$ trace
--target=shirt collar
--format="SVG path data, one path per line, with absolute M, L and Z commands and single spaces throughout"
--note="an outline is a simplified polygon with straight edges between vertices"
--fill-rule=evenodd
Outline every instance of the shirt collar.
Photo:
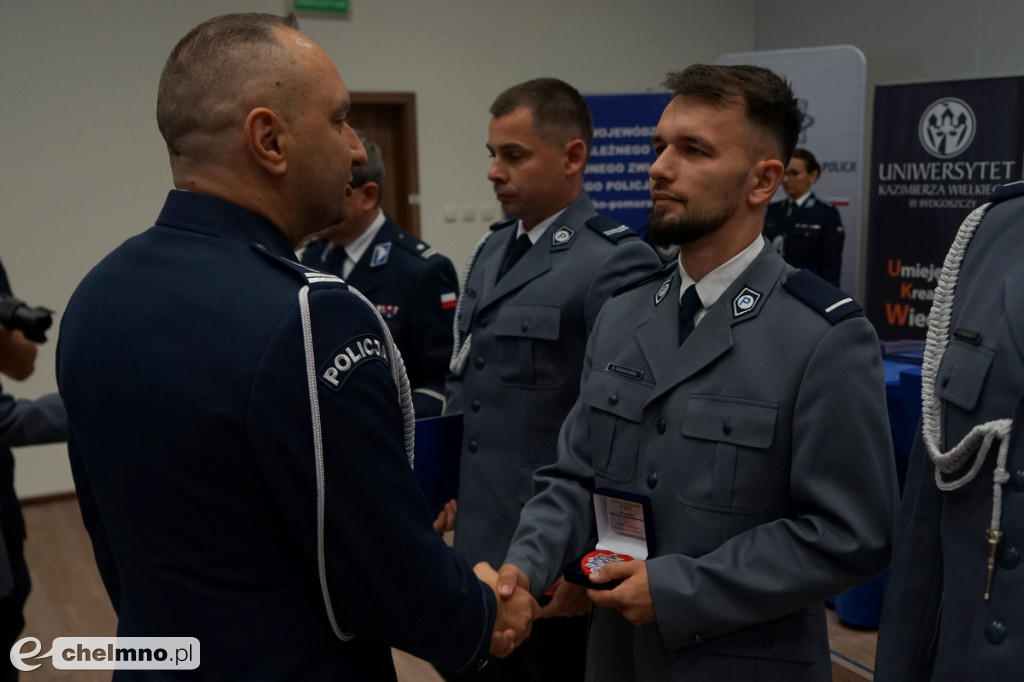
M 812 195 L 813 191 L 808 191 L 807 193 L 800 197 L 794 200 L 797 206 L 802 207 L 810 196 Z
M 540 222 L 527 232 L 523 226 L 522 220 L 518 220 L 516 239 L 523 234 L 528 234 L 532 244 L 536 244 L 545 232 L 566 209 L 562 209 L 548 218 Z
M 711 307 L 734 281 L 756 258 L 760 252 L 763 245 L 763 237 L 758 235 L 751 244 L 727 262 L 717 267 L 695 284 L 703 309 L 695 315 L 695 322 L 699 322 L 706 310 Z M 680 300 L 686 289 L 695 282 L 686 272 L 680 259 L 678 263 L 678 269 L 681 279 L 679 294 Z
M 346 258 L 354 264 L 359 262 L 359 260 L 376 237 L 386 219 L 385 214 L 383 210 L 379 210 L 376 218 L 364 232 L 347 245 L 345 247 Z M 328 251 L 325 251 L 325 257 L 329 250 L 332 247 L 328 247 Z

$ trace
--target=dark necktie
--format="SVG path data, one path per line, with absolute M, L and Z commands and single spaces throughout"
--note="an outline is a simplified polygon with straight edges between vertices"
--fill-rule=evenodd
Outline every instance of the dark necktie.
M 347 257 L 345 249 L 340 246 L 332 246 L 328 252 L 323 256 L 323 270 L 339 277 L 344 277 L 344 267 Z
M 695 285 L 690 285 L 681 297 L 679 308 L 679 345 L 682 345 L 695 327 L 695 315 L 701 309 L 702 304 L 696 290 Z
M 500 280 L 511 268 L 526 252 L 532 245 L 532 243 L 528 235 L 524 233 L 515 240 L 507 251 L 499 269 L 497 280 Z
M 794 210 L 796 209 L 797 205 L 794 200 L 790 200 L 787 205 L 786 215 L 787 217 L 791 216 Z

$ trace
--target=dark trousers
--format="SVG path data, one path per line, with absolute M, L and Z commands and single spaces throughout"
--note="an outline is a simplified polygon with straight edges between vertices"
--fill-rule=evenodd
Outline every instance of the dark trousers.
M 14 585 L 12 591 L 0 600 L 0 651 L 4 654 L 0 659 L 0 682 L 10 682 L 18 679 L 18 670 L 12 666 L 8 654 L 25 626 L 23 608 L 30 590 L 31 584 L 28 568 L 23 555 L 23 538 L 5 538 Z
M 534 622 L 530 637 L 508 657 L 504 659 L 492 658 L 480 672 L 455 675 L 442 672 L 442 676 L 449 682 L 580 682 L 584 681 L 589 614 L 581 617 L 540 619 Z

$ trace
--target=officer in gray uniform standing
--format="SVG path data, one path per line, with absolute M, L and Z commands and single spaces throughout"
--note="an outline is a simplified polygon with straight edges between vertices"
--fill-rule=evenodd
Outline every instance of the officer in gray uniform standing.
M 538 467 L 555 461 L 557 432 L 578 394 L 585 344 L 601 307 L 618 285 L 660 267 L 658 257 L 630 228 L 597 214 L 581 183 L 594 131 L 587 103 L 573 87 L 557 79 L 543 78 L 516 85 L 498 96 L 491 107 L 488 147 L 494 159 L 487 175 L 504 210 L 512 219 L 494 225 L 467 263 L 457 314 L 456 350 L 447 387 L 448 413 L 463 412 L 464 420 L 455 544 L 474 563 L 482 560 L 499 566 L 517 523 L 521 507 L 533 495 L 533 473 Z M 536 624 L 532 637 L 513 656 L 484 670 L 487 679 L 572 680 L 582 677 L 585 618 L 550 618 Z M 545 588 L 556 587 L 545 616 L 586 612 L 590 607 L 580 589 L 552 580 Z
M 911 457 L 899 520 L 894 559 L 880 624 L 875 679 L 881 682 L 948 682 L 1021 679 L 1024 660 L 1024 568 L 1020 565 L 1024 543 L 1024 431 L 1024 301 L 1019 294 L 1024 288 L 1024 181 L 1004 186 L 965 220 L 947 256 L 931 309 L 922 377 L 922 421 Z
M 595 548 L 595 489 L 637 504 L 648 501 L 650 514 L 626 526 L 635 537 L 646 537 L 647 558 L 611 563 L 590 575 L 590 584 L 617 587 L 587 590 L 597 607 L 591 625 L 587 678 L 602 681 L 684 680 L 702 682 L 746 682 L 753 679 L 832 680 L 823 599 L 881 573 L 887 565 L 897 492 L 879 346 L 873 329 L 851 297 L 812 274 L 789 267 L 761 234 L 764 212 L 779 183 L 799 130 L 799 112 L 789 84 L 770 71 L 759 67 L 694 65 L 669 77 L 665 85 L 675 93 L 658 123 L 650 175 L 654 207 L 650 229 L 659 244 L 680 244 L 679 262 L 614 296 L 603 309 L 588 344 L 580 395 L 561 431 L 557 464 L 537 472 L 537 495 L 527 504 L 499 579 L 499 594 L 512 594 L 529 587 L 537 597 L 564 567 Z

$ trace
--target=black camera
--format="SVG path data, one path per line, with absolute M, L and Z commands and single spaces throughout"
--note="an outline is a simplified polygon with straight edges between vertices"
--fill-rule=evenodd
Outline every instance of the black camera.
M 0 324 L 10 330 L 21 330 L 26 338 L 38 343 L 46 342 L 45 332 L 52 324 L 52 311 L 41 307 L 31 307 L 12 296 L 0 295 Z

